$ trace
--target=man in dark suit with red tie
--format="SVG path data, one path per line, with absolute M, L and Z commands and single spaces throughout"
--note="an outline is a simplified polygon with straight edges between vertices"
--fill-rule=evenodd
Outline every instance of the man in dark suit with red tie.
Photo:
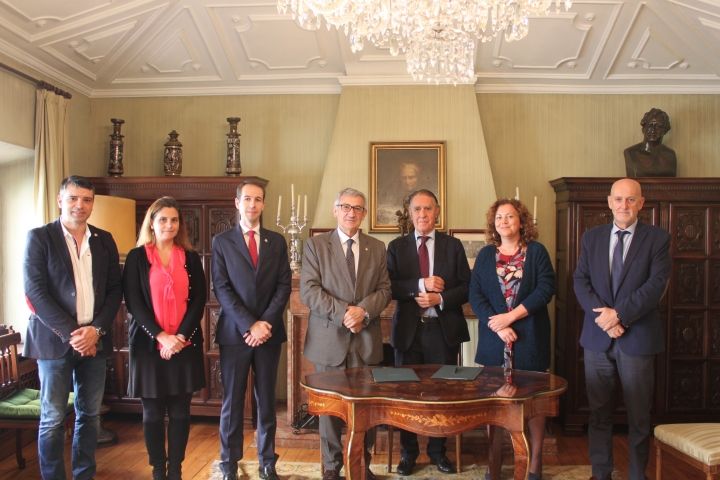
M 257 449 L 259 461 L 259 477 L 263 480 L 279 480 L 276 472 L 275 435 L 276 430 L 275 393 L 277 373 L 282 344 L 287 340 L 283 316 L 291 291 L 291 275 L 285 239 L 282 235 L 260 227 L 260 216 L 265 206 L 265 190 L 263 184 L 248 179 L 238 187 L 235 203 L 241 219 L 236 227 L 218 235 L 213 239 L 212 254 L 212 276 L 215 295 L 221 306 L 215 342 L 220 345 L 220 366 L 222 378 L 223 396 L 220 424 L 221 455 L 220 466 L 224 480 L 237 480 L 237 463 L 243 456 L 243 410 L 249 372 L 253 368 L 258 412 L 257 417 Z
M 409 212 L 416 232 L 389 242 L 387 254 L 387 264 L 391 282 L 392 298 L 396 301 L 391 338 L 391 343 L 395 350 L 395 365 L 434 364 L 456 364 L 461 343 L 469 340 L 469 333 L 462 305 L 468 302 L 468 297 L 471 274 L 464 248 L 459 240 L 435 230 L 439 207 L 437 199 L 430 190 L 420 190 L 411 194 Z M 398 475 L 411 475 L 420 452 L 416 434 L 401 430 L 401 460 L 397 468 Z M 432 464 L 442 473 L 455 473 L 455 468 L 446 456 L 445 439 L 431 437 L 426 448 Z
M 645 480 L 651 430 L 650 409 L 654 386 L 654 356 L 664 350 L 664 340 L 657 306 L 665 291 L 671 269 L 670 248 L 671 236 L 665 230 L 638 221 L 638 213 L 644 205 L 640 183 L 630 179 L 621 179 L 613 184 L 607 203 L 613 212 L 613 223 L 588 230 L 582 237 L 581 252 L 574 278 L 575 294 L 585 313 L 580 343 L 583 347 L 588 400 L 591 411 L 588 434 L 593 480 L 610 480 L 614 468 L 612 445 L 612 415 L 617 374 L 621 381 L 629 426 L 628 442 L 630 461 L 627 480 Z

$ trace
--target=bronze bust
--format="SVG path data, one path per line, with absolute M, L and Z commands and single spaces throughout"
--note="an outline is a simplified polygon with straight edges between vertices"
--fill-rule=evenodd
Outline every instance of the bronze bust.
M 677 159 L 674 150 L 661 144 L 663 137 L 671 128 L 669 118 L 665 112 L 659 109 L 653 108 L 644 115 L 640 123 L 644 138 L 643 142 L 627 148 L 624 153 L 627 177 L 676 177 L 677 171 Z

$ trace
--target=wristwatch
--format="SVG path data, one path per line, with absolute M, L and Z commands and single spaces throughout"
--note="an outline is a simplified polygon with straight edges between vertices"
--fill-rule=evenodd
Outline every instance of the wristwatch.
M 94 327 L 99 338 L 105 335 L 106 333 L 106 331 L 101 327 Z
M 370 319 L 370 315 L 368 311 L 366 310 L 365 316 L 363 322 L 363 326 L 366 327 L 369 325 Z

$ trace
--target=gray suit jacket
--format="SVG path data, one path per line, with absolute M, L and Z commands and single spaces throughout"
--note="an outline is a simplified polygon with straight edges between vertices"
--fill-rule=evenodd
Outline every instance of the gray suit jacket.
M 336 229 L 329 232 L 309 238 L 305 244 L 300 283 L 301 300 L 310 310 L 309 322 L 305 341 L 304 356 L 313 363 L 330 366 L 338 366 L 345 361 L 352 336 L 356 334 L 359 354 L 366 364 L 377 364 L 383 359 L 382 336 L 379 316 L 391 301 L 391 285 L 387 270 L 385 244 L 360 232 L 359 239 L 360 252 L 354 292 L 343 249 Z M 355 334 L 343 325 L 344 314 L 348 305 L 362 307 L 370 314 L 370 324 Z

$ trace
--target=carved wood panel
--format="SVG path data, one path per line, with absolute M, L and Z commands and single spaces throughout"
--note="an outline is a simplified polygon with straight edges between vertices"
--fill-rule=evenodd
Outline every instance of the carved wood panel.
M 223 232 L 234 228 L 237 222 L 237 209 L 223 208 L 210 208 L 209 213 L 210 241 L 217 235 Z
M 674 269 L 676 273 L 674 298 L 677 303 L 687 306 L 695 305 L 699 307 L 704 306 L 705 277 L 704 272 L 704 261 L 694 261 L 676 260 Z
M 710 365 L 709 373 L 709 404 L 710 408 L 720 410 L 720 363 L 714 363 Z
M 216 342 L 217 325 L 218 323 L 220 311 L 220 307 L 219 306 L 215 307 L 208 307 L 209 319 L 209 329 L 208 336 L 209 348 L 213 350 L 218 350 L 219 346 Z
M 196 251 L 203 251 L 203 247 L 201 237 L 202 230 L 201 225 L 201 217 L 202 213 L 200 208 L 183 208 L 182 211 L 183 219 L 185 224 L 188 237 L 191 243 Z
M 672 324 L 668 332 L 671 337 L 671 355 L 679 354 L 685 356 L 693 356 L 702 358 L 703 354 L 703 345 L 704 341 L 703 332 L 703 313 L 685 313 L 683 314 L 677 314 L 672 317 Z
M 703 408 L 702 393 L 702 364 L 698 363 L 682 363 L 680 364 L 671 364 L 670 371 L 669 406 L 671 411 L 676 411 L 699 410 Z
M 711 220 L 710 227 L 712 231 L 711 253 L 714 255 L 720 254 L 720 208 L 712 208 L 711 211 Z
M 597 226 L 609 224 L 612 220 L 612 212 L 605 206 L 604 208 L 599 206 L 597 207 L 583 206 L 580 210 L 580 234 Z
M 711 265 L 711 277 L 713 282 L 711 294 L 711 302 L 716 305 L 720 304 L 720 262 L 713 262 Z
M 705 241 L 706 209 L 690 209 L 678 208 L 674 210 L 675 237 L 677 253 L 700 253 L 704 254 L 706 252 Z
M 212 358 L 210 362 L 210 378 L 208 379 L 209 393 L 209 397 L 208 401 L 217 401 L 221 402 L 223 393 L 222 384 L 222 377 L 220 369 L 220 362 L 219 358 Z
M 716 358 L 720 358 L 720 312 L 712 312 L 709 322 L 710 351 L 710 356 Z

